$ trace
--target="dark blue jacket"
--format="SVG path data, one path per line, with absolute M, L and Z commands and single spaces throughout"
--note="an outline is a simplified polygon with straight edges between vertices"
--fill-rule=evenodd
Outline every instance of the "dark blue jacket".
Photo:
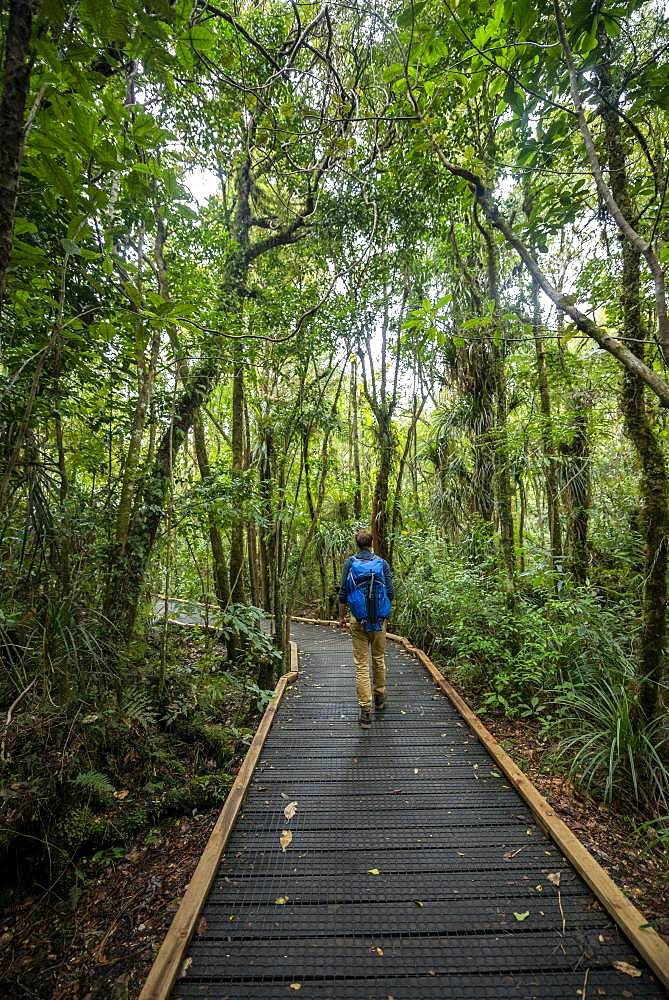
M 345 562 L 343 567 L 339 592 L 339 604 L 347 604 L 347 584 L 348 576 L 354 556 L 350 556 Z M 394 599 L 394 589 L 392 573 L 391 569 L 387 561 L 383 559 L 383 566 L 384 580 L 388 596 L 391 601 Z M 364 560 L 370 560 L 375 557 L 370 549 L 362 549 L 357 552 L 355 557 Z

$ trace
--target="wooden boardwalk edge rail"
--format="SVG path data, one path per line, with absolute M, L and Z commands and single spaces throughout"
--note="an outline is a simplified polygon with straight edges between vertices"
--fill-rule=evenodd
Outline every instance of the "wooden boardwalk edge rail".
M 387 637 L 419 660 L 468 725 L 527 804 L 544 832 L 551 837 L 664 986 L 669 990 L 669 947 L 652 927 L 647 926 L 645 917 L 622 892 L 570 829 L 559 817 L 426 654 L 401 636 L 389 633 Z M 243 801 L 255 767 L 285 690 L 298 676 L 297 645 L 291 641 L 291 670 L 280 679 L 194 873 L 141 992 L 139 1000 L 167 1000 L 175 983 L 196 924 Z M 312 625 L 337 626 L 336 621 L 293 616 L 294 621 Z
M 669 947 L 655 930 L 647 925 L 646 919 L 610 877 L 565 823 L 559 818 L 546 800 L 504 750 L 491 733 L 469 707 L 424 651 L 414 646 L 405 637 L 388 633 L 387 638 L 400 645 L 419 660 L 470 727 L 533 812 L 538 824 L 554 841 L 661 982 L 669 992 Z M 293 619 L 307 624 L 337 626 L 337 621 L 297 617 Z
M 188 946 L 242 804 L 262 749 L 287 686 L 298 679 L 298 657 L 296 644 L 290 641 L 291 670 L 281 676 L 237 775 L 172 922 L 165 937 L 141 992 L 139 1000 L 165 1000 L 169 997 L 180 970 Z

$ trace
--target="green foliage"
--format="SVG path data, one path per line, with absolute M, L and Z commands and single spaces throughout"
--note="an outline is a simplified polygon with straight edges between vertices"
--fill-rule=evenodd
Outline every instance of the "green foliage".
M 600 669 L 574 672 L 555 697 L 559 743 L 556 750 L 556 759 L 567 768 L 570 776 L 608 802 L 633 800 L 637 806 L 664 807 L 669 803 L 669 771 L 667 751 L 669 747 L 669 732 L 664 719 L 646 720 L 639 704 L 638 681 L 627 668 L 603 674 Z
M 78 773 L 71 783 L 78 789 L 88 793 L 99 802 L 103 803 L 109 801 L 113 795 L 114 787 L 107 776 L 101 772 L 93 771 L 87 771 Z

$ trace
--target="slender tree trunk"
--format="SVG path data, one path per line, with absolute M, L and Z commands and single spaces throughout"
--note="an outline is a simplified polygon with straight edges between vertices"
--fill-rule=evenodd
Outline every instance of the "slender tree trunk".
M 424 397 L 419 406 L 418 398 L 414 395 L 412 407 L 412 420 L 406 436 L 404 448 L 401 456 L 396 480 L 392 506 L 388 561 L 392 563 L 397 535 L 399 529 L 402 507 L 402 489 L 404 476 L 416 430 L 418 420 L 422 412 L 425 402 Z
M 389 481 L 394 451 L 394 442 L 390 419 L 384 414 L 379 414 L 377 430 L 378 456 L 378 465 L 372 504 L 372 522 L 371 527 L 373 538 L 373 544 L 375 553 L 385 559 L 389 559 L 388 518 L 388 503 Z
M 274 449 L 273 440 L 270 432 L 266 429 L 264 437 L 263 445 L 259 467 L 259 489 L 263 518 L 259 534 L 263 604 L 264 610 L 270 615 L 273 610 L 273 598 L 274 594 L 272 578 L 272 569 L 274 565 L 272 538 L 274 517 L 272 497 L 272 483 L 274 459 Z
M 352 424 L 351 429 L 353 449 L 353 464 L 355 487 L 353 504 L 354 510 L 354 516 L 357 522 L 361 518 L 362 510 L 362 498 L 359 441 L 358 393 L 357 364 L 354 358 L 351 363 L 350 391 L 351 395 L 351 414 Z
M 312 527 L 311 534 L 315 534 L 318 526 L 317 522 L 319 514 L 314 503 L 311 485 L 311 471 L 309 450 L 310 434 L 307 428 L 302 436 L 303 463 L 304 467 L 305 491 L 309 515 Z M 327 606 L 328 587 L 327 582 L 327 570 L 324 551 L 321 539 L 317 536 L 315 542 L 315 551 L 318 565 L 320 581 L 321 597 L 319 606 L 321 610 L 325 610 Z
M 505 351 L 503 342 L 497 345 L 493 336 L 492 349 L 492 367 L 495 392 L 495 470 L 498 516 L 502 557 L 505 573 L 507 602 L 511 608 L 515 605 L 515 569 L 514 532 L 508 439 L 507 430 L 507 415 L 508 411 L 506 377 L 504 362 Z M 477 217 L 477 223 L 486 243 L 487 253 L 488 293 L 493 304 L 494 318 L 499 316 L 499 295 L 497 253 L 493 237 L 488 228 L 480 224 Z
M 482 338 L 482 342 L 475 347 L 471 361 L 468 365 L 470 388 L 475 408 L 475 419 L 473 448 L 474 452 L 474 476 L 472 485 L 475 511 L 485 524 L 491 529 L 495 511 L 495 418 L 494 405 L 495 385 L 494 358 L 491 344 L 487 338 Z
M 34 3 L 30 0 L 9 0 L 5 44 L 2 98 L 0 102 L 0 315 L 2 314 L 12 247 L 12 240 L 24 140 L 24 119 L 32 66 L 31 43 Z
M 590 557 L 588 541 L 589 513 L 591 504 L 589 440 L 588 431 L 588 401 L 582 395 L 575 392 L 572 396 L 573 414 L 573 433 L 570 441 L 561 445 L 563 486 L 562 491 L 567 512 L 567 529 L 566 533 L 567 549 L 566 568 L 577 584 L 584 584 L 587 580 Z
M 541 336 L 539 294 L 539 286 L 534 278 L 532 282 L 533 326 L 537 367 L 537 378 L 541 416 L 541 436 L 543 456 L 545 465 L 545 477 L 547 504 L 547 516 L 549 530 L 552 566 L 554 570 L 558 569 L 562 560 L 562 537 L 559 504 L 557 464 L 555 458 L 555 449 L 550 394 L 547 374 L 545 352 Z
M 232 452 L 232 474 L 240 485 L 244 469 L 244 369 L 242 348 L 240 342 L 236 342 L 234 352 L 231 432 Z M 245 519 L 237 513 L 233 521 L 231 529 L 230 556 L 229 562 L 230 572 L 230 588 L 231 598 L 234 603 L 246 603 L 246 595 L 244 577 L 244 539 L 246 528 Z
M 220 607 L 225 609 L 230 599 L 228 568 L 220 529 L 215 512 L 210 505 L 207 511 L 207 519 L 211 551 L 215 593 Z M 204 426 L 201 415 L 198 413 L 193 422 L 193 434 L 197 461 L 201 480 L 206 484 L 211 481 L 211 473 L 206 445 Z
M 527 503 L 525 485 L 522 474 L 518 474 L 516 480 L 518 489 L 519 501 L 518 534 L 519 567 L 521 575 L 525 570 L 524 533 L 525 527 Z

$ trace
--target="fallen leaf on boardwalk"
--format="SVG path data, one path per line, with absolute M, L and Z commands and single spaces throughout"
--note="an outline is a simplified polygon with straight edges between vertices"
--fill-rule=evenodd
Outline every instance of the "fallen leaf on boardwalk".
M 383 949 L 380 947 L 376 947 L 375 949 L 374 947 L 374 952 L 380 957 L 384 955 Z
M 198 936 L 202 936 L 207 933 L 208 927 L 208 923 L 205 917 L 203 915 L 199 920 L 197 926 L 196 933 Z
M 641 977 L 642 973 L 638 968 L 624 961 L 614 961 L 612 965 L 615 969 L 633 978 Z
M 294 991 L 298 991 L 302 989 L 302 984 L 297 982 L 295 982 L 290 984 L 289 988 Z
M 517 921 L 522 922 L 530 915 L 530 911 L 526 911 L 521 913 L 514 911 L 513 915 Z
M 113 797 L 118 800 L 122 800 L 126 798 L 129 794 L 129 789 L 124 789 L 122 790 L 116 791 L 113 793 Z
M 554 885 L 559 888 L 560 886 L 560 872 L 548 874 L 548 880 Z
M 275 899 L 275 904 L 280 905 L 287 903 L 289 897 L 287 896 L 280 896 Z
M 535 886 L 535 890 L 539 892 L 541 892 L 543 891 L 543 887 L 540 883 Z
M 374 875 L 378 875 L 382 872 L 377 868 L 373 868 L 368 870 L 368 874 Z
M 419 772 L 419 770 L 418 768 L 414 768 L 413 772 L 416 776 Z
M 492 776 L 498 778 L 502 777 L 502 776 L 499 772 L 495 771 L 491 771 L 490 774 Z
M 424 902 L 420 900 L 416 900 L 414 901 L 416 906 L 422 908 L 424 907 Z
M 291 843 L 293 839 L 293 835 L 291 831 L 287 830 L 283 830 L 279 838 L 282 851 L 285 852 L 288 847 Z
M 432 969 L 428 969 L 427 972 L 428 975 L 432 976 L 436 976 L 436 970 Z
M 291 820 L 295 815 L 298 803 L 297 801 L 291 801 L 284 809 L 284 815 L 287 820 Z
M 179 978 L 185 978 L 192 964 L 193 960 L 190 956 L 184 960 L 181 966 L 179 974 Z

